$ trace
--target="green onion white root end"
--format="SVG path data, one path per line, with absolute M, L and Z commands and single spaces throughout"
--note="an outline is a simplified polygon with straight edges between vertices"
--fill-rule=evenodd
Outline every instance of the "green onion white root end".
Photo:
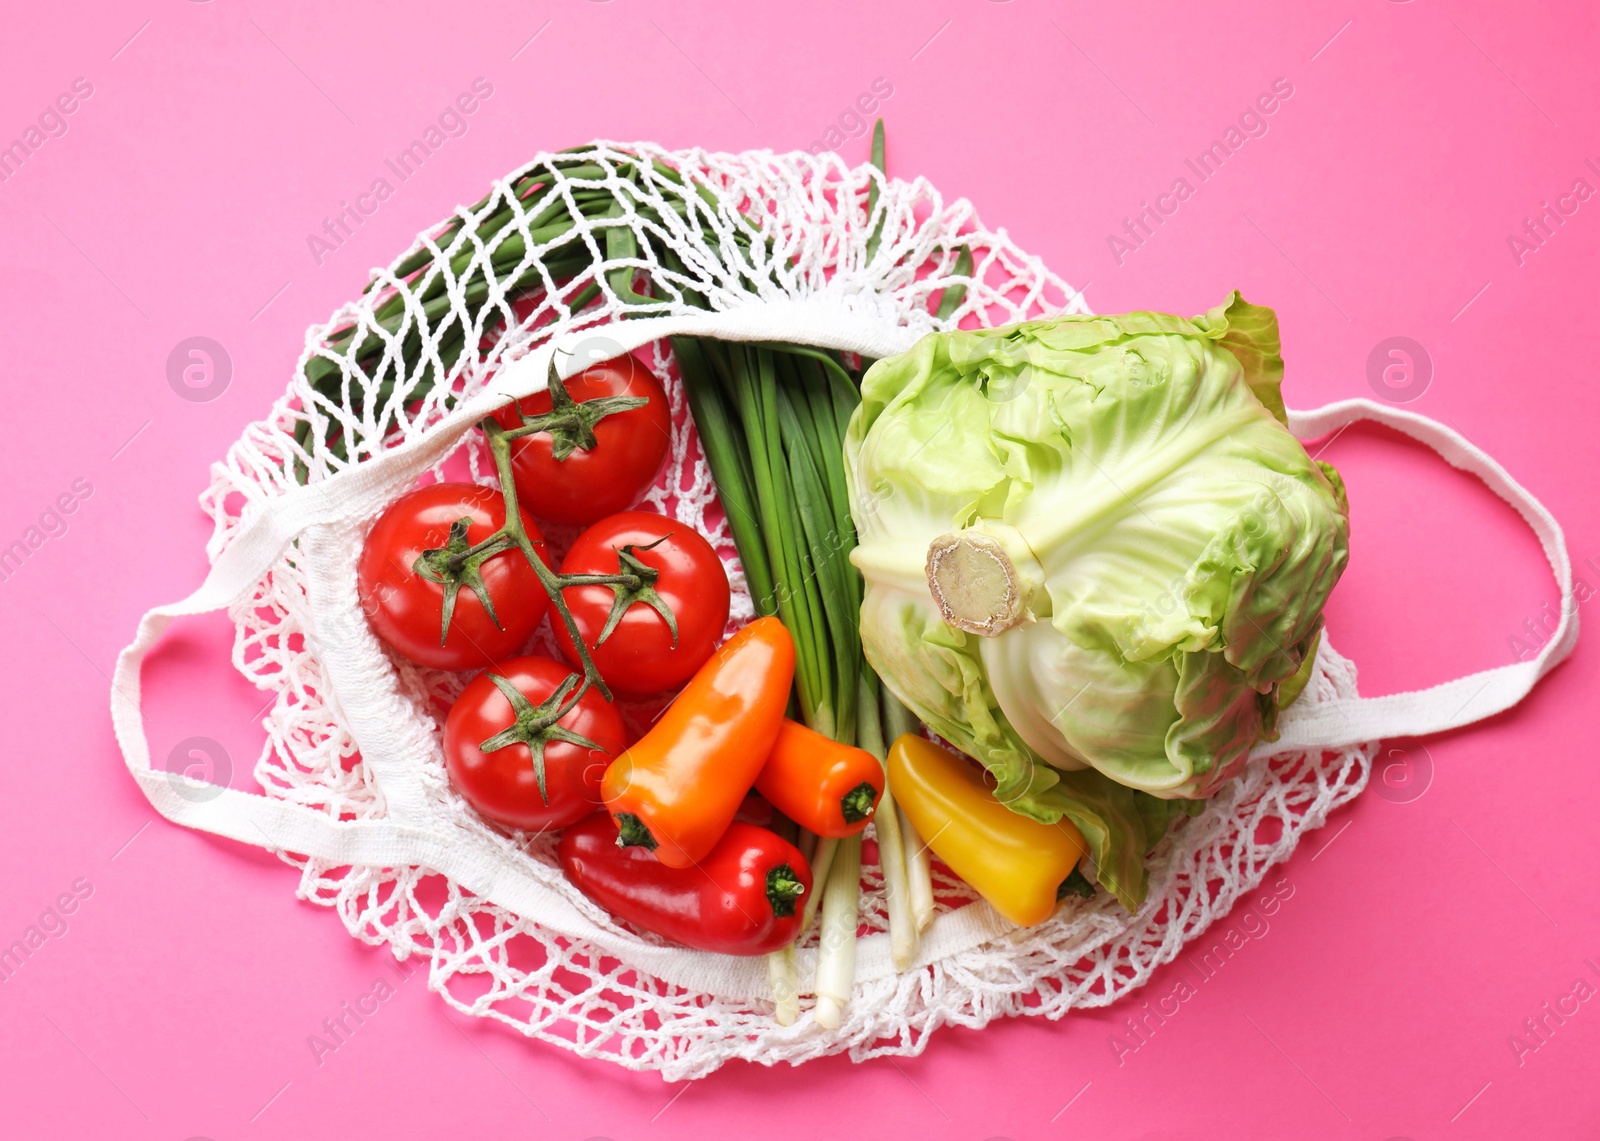
M 856 836 L 840 841 L 830 869 L 821 907 L 821 925 L 814 1016 L 818 1024 L 829 1030 L 837 1030 L 841 1024 L 843 1012 L 849 1001 L 854 985 L 860 878 L 861 838 Z

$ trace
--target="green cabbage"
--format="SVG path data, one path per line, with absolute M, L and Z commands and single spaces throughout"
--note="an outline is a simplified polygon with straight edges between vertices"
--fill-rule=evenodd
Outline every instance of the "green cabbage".
M 1287 429 L 1280 389 L 1283 369 L 1275 314 L 1233 294 L 1224 304 L 1193 320 L 1159 313 L 1061 317 L 997 329 L 936 334 L 870 368 L 846 440 L 847 471 L 859 545 L 851 557 L 866 579 L 861 628 L 867 658 L 897 696 L 941 736 L 986 764 L 1011 808 L 1044 822 L 1068 817 L 1089 840 L 1098 880 L 1132 909 L 1145 894 L 1144 858 L 1177 814 L 1189 813 L 1242 767 L 1254 743 L 1272 736 L 1281 701 L 1303 685 L 1328 597 L 1347 560 L 1348 510 L 1338 473 L 1312 460 Z M 953 543 L 952 579 L 938 578 L 932 551 Z M 936 595 L 929 576 L 953 589 Z

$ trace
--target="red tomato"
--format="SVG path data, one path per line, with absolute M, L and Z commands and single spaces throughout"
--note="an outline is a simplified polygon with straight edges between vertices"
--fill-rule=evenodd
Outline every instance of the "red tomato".
M 509 828 L 531 831 L 562 828 L 594 812 L 600 802 L 600 785 L 610 761 L 627 746 L 624 727 L 618 712 L 592 687 L 556 725 L 593 741 L 598 750 L 559 740 L 547 742 L 543 751 L 545 790 L 542 796 L 533 756 L 527 744 L 515 742 L 485 753 L 480 746 L 513 726 L 513 705 L 490 678 L 491 673 L 507 680 L 534 708 L 550 700 L 566 682 L 581 682 L 581 677 L 562 663 L 539 656 L 523 656 L 501 661 L 472 680 L 450 710 L 442 737 L 448 774 L 453 785 L 484 817 Z
M 544 431 L 511 441 L 512 470 L 520 505 L 539 518 L 566 524 L 585 525 L 633 505 L 655 480 L 670 446 L 671 418 L 666 395 L 649 370 L 630 354 L 592 366 L 564 383 L 569 396 L 579 404 L 596 398 L 626 396 L 647 398 L 647 405 L 605 415 L 594 427 L 595 447 L 574 449 L 563 461 L 554 458 L 552 436 Z M 519 400 L 516 405 L 529 418 L 551 412 L 552 397 L 545 391 Z M 495 415 L 508 430 L 522 424 L 514 409 L 507 407 Z
M 359 598 L 375 633 L 394 650 L 418 664 L 451 671 L 482 668 L 523 649 L 547 611 L 549 599 L 523 555 L 514 549 L 496 555 L 478 568 L 500 623 L 492 620 L 473 587 L 463 585 L 458 593 L 447 637 L 441 647 L 442 609 L 446 586 L 419 576 L 412 567 L 423 551 L 447 546 L 453 523 L 470 518 L 465 541 L 470 545 L 489 537 L 505 523 L 505 500 L 497 490 L 464 483 L 439 483 L 415 489 L 390 505 L 368 534 L 358 566 Z M 528 537 L 542 555 L 544 548 L 539 531 L 525 512 L 520 512 Z
M 688 681 L 712 655 L 728 619 L 730 591 L 725 568 L 710 544 L 691 527 L 658 514 L 646 512 L 623 512 L 597 522 L 577 537 L 561 567 L 562 574 L 619 574 L 622 547 L 634 546 L 633 558 L 658 573 L 652 589 L 675 616 L 677 627 L 676 647 L 667 620 L 647 602 L 635 601 L 602 644 L 594 645 L 609 619 L 617 594 L 607 585 L 569 587 L 562 593 L 600 675 L 615 692 L 632 697 L 648 696 L 679 687 Z M 551 622 L 556 639 L 569 661 L 578 661 L 576 650 L 563 622 Z

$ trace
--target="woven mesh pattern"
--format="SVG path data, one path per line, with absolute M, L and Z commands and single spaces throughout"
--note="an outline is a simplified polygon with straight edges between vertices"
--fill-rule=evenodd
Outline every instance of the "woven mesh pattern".
M 924 939 L 924 963 L 900 976 L 886 968 L 886 911 L 870 833 L 863 865 L 861 976 L 841 1030 L 826 1032 L 804 1012 L 796 1026 L 778 1027 L 759 961 L 710 970 L 715 983 L 695 987 L 663 977 L 659 940 L 620 925 L 572 890 L 552 860 L 553 837 L 506 835 L 485 825 L 447 783 L 438 725 L 465 679 L 391 658 L 369 635 L 355 647 L 359 667 L 335 687 L 319 652 L 335 613 L 356 604 L 353 567 L 367 519 L 347 519 L 291 546 L 249 598 L 229 610 L 237 629 L 233 662 L 256 685 L 276 692 L 255 774 L 265 793 L 343 820 L 384 820 L 403 801 L 407 824 L 449 841 L 449 851 L 475 866 L 511 866 L 562 906 L 520 915 L 465 888 L 447 867 L 350 865 L 280 853 L 301 870 L 300 895 L 337 911 L 354 937 L 429 962 L 429 985 L 454 1006 L 575 1051 L 677 1079 L 703 1076 L 734 1057 L 774 1064 L 848 1051 L 853 1058 L 920 1052 L 935 1027 L 1107 1004 L 1135 989 L 1290 854 L 1301 836 L 1365 786 L 1372 748 L 1258 758 L 1197 817 L 1184 823 L 1154 856 L 1149 901 L 1132 917 L 1107 897 L 1068 903 L 1046 924 L 1013 931 L 943 869 L 935 869 L 940 915 Z M 1087 312 L 1080 295 L 997 232 L 983 229 L 967 202 L 946 203 L 926 181 L 899 182 L 828 156 L 668 152 L 646 145 L 597 144 L 581 153 L 582 177 L 552 174 L 543 155 L 427 235 L 327 323 L 308 330 L 305 352 L 284 397 L 231 448 L 201 501 L 217 524 L 207 553 L 218 558 L 248 512 L 263 510 L 303 480 L 315 485 L 399 445 L 424 439 L 451 408 L 545 340 L 603 328 L 627 315 L 675 316 L 813 298 L 914 335 L 945 327 L 999 324 L 1061 311 Z M 750 602 L 665 342 L 643 352 L 672 398 L 674 432 L 668 463 L 647 504 L 707 534 L 730 568 L 735 624 L 751 616 Z M 1355 670 L 1324 642 L 1304 703 L 1355 696 Z M 397 726 L 381 764 L 363 750 L 334 691 Z M 469 431 L 434 471 L 453 465 L 488 483 L 482 443 Z M 965 285 L 963 304 L 942 320 L 933 315 L 946 287 Z M 558 205 L 581 221 L 554 238 L 546 223 Z M 573 936 L 574 914 L 605 935 L 605 946 Z M 320 591 L 312 580 L 332 572 L 340 588 Z M 583 214 L 601 199 L 614 203 L 603 217 Z M 815 958 L 801 947 L 802 987 Z M 408 273 L 425 251 L 429 267 Z

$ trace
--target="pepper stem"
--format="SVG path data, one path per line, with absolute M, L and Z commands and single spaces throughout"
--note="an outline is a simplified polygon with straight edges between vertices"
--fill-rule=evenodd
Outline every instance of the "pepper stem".
M 638 816 L 630 813 L 619 813 L 614 816 L 619 829 L 617 847 L 642 846 L 652 851 L 658 847 L 658 843 L 649 829 Z
M 796 902 L 805 890 L 803 883 L 799 880 L 790 865 L 786 863 L 770 869 L 766 878 L 766 893 L 775 917 L 786 918 L 795 915 Z
M 1085 898 L 1091 898 L 1095 893 L 1095 887 L 1083 874 L 1076 865 L 1063 882 L 1058 887 L 1056 894 L 1057 900 L 1062 899 L 1070 895 Z
M 854 824 L 866 819 L 873 813 L 880 791 L 869 782 L 863 781 L 843 796 L 840 801 L 843 819 L 848 824 Z

